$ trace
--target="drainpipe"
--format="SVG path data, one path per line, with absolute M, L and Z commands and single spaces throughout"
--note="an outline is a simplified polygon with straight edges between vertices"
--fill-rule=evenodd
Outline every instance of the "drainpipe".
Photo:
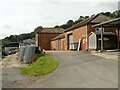
M 101 51 L 103 51 L 103 27 L 101 25 Z

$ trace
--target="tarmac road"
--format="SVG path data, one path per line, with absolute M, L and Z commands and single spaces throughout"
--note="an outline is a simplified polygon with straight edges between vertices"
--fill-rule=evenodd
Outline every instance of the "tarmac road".
M 3 84 L 1 85 L 5 88 L 117 88 L 118 86 L 118 57 L 114 56 L 111 57 L 113 58 L 108 58 L 110 57 L 109 55 L 97 54 L 93 54 L 86 52 L 65 51 L 47 51 L 47 53 L 49 53 L 59 60 L 59 65 L 57 69 L 52 73 L 48 75 L 37 77 L 30 77 L 21 75 L 20 72 L 19 67 L 21 67 L 21 66 L 15 58 L 16 58 L 16 55 L 13 55 L 9 56 L 3 60 L 5 62 L 5 66 L 2 67 L 3 73 L 2 72 L 3 80 L 2 78 Z
M 51 76 L 49 79 L 43 82 L 40 81 L 42 80 L 38 80 L 28 87 L 41 88 L 117 88 L 118 86 L 118 58 L 113 56 L 112 59 L 108 58 L 104 58 L 105 56 L 105 54 L 104 57 L 97 56 L 90 53 L 84 52 L 64 51 L 54 51 L 52 52 L 50 51 L 46 53 L 50 53 L 51 54 L 59 60 L 60 64 L 59 66 Z M 107 57 L 109 57 L 109 55 L 106 56 Z

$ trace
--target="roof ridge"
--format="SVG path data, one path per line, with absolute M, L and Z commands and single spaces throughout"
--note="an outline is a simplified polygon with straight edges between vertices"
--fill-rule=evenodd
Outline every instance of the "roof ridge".
M 100 13 L 97 14 L 93 16 L 91 16 L 92 17 L 87 18 L 77 23 L 77 24 L 75 24 L 72 26 L 70 28 L 66 29 L 65 31 L 69 30 L 69 29 L 72 29 L 72 27 L 76 26 L 76 27 L 78 27 L 77 25 L 78 25 L 84 22 L 87 21 L 87 25 L 90 21 L 92 21 L 93 19 L 96 18 Z M 87 20 L 88 20 L 88 21 Z
M 92 16 L 81 21 L 76 24 L 75 24 L 64 31 L 68 31 L 74 29 L 72 28 L 77 28 L 84 25 L 89 23 L 93 20 L 100 15 L 102 15 L 104 14 L 99 13 L 93 16 L 92 14 Z M 105 16 L 106 15 L 104 15 L 104 16 Z M 80 26 L 80 24 L 81 24 L 81 25 Z

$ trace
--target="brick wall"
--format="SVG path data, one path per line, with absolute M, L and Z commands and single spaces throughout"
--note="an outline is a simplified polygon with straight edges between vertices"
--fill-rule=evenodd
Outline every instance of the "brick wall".
M 68 34 L 72 33 L 73 35 L 73 43 L 78 43 L 80 38 L 85 37 L 87 37 L 91 31 L 94 31 L 94 28 L 89 27 L 92 25 L 88 26 L 86 25 L 75 29 L 71 31 L 69 31 L 65 33 L 65 50 L 68 50 Z
M 83 26 L 73 30 L 73 42 L 79 42 L 79 39 L 83 37 L 87 37 L 87 25 L 85 26 Z
M 41 46 L 41 48 L 48 50 L 50 50 L 50 40 L 59 35 L 60 34 L 49 34 L 45 33 L 47 34 L 43 33 L 39 33 L 38 36 L 36 33 L 36 42 L 37 46 Z
M 72 31 L 67 31 L 69 32 L 65 32 L 65 50 L 68 50 L 68 34 L 70 34 L 74 32 Z
M 65 38 L 61 38 L 63 39 L 59 39 L 59 49 L 58 50 L 65 50 Z M 57 50 L 56 46 L 56 40 L 52 40 L 54 41 L 51 41 L 51 50 Z
M 60 39 L 60 50 L 65 50 L 65 38 L 61 38 L 63 39 Z
M 91 32 L 95 32 L 95 28 L 92 27 L 92 24 L 88 24 L 90 25 L 86 25 L 78 28 L 71 31 L 66 32 L 65 35 L 65 50 L 68 50 L 68 34 L 72 33 L 73 35 L 73 43 L 79 42 L 79 39 L 83 37 L 88 37 Z M 108 28 L 104 28 L 104 31 L 107 32 L 112 32 L 116 34 L 118 37 L 118 28 L 116 27 L 110 27 Z M 120 40 L 120 31 L 119 33 L 119 42 Z M 88 46 L 87 44 L 87 48 L 88 50 Z
M 92 27 L 93 24 L 89 24 L 88 26 L 87 24 L 87 35 L 88 37 L 91 32 L 95 32 L 95 28 Z
M 52 41 L 51 42 L 51 50 L 56 50 L 56 40 Z

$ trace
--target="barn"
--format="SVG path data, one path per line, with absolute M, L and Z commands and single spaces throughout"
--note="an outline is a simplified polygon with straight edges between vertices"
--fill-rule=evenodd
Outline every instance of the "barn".
M 38 30 L 38 32 L 36 34 L 36 39 L 35 37 L 36 41 L 36 46 L 40 48 L 41 49 L 50 50 L 50 43 L 51 39 L 52 39 L 61 34 L 64 32 L 64 29 L 60 28 L 56 28 L 48 27 L 46 28 L 42 28 L 42 30 Z

